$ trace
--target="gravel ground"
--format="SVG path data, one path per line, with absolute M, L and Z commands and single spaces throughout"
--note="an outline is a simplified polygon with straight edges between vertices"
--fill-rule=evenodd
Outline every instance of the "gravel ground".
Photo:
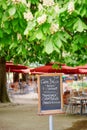
M 38 115 L 38 99 L 34 98 L 35 99 L 31 99 L 26 96 L 26 98 L 24 97 L 20 97 L 19 95 L 19 98 L 16 96 L 13 101 L 12 103 L 4 104 L 0 104 L 0 130 L 49 130 L 49 115 L 41 116 Z M 74 115 L 57 114 L 55 115 L 53 115 L 53 126 L 54 130 L 65 130 L 70 127 L 72 127 L 73 123 L 77 121 L 86 120 L 87 120 L 87 117 L 86 116 Z M 26 99 L 26 104 L 25 102 Z M 77 130 L 76 128 L 75 130 Z

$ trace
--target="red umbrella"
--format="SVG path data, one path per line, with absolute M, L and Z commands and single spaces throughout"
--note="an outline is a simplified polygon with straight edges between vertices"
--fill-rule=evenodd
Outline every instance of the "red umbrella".
M 16 64 L 18 65 L 11 63 L 13 62 L 6 62 L 6 72 L 10 72 L 23 73 L 29 73 L 30 71 L 30 69 L 26 66 L 20 64 Z
M 34 69 L 31 70 L 31 74 L 32 72 L 36 73 L 35 72 L 37 73 L 38 72 L 51 73 L 63 73 L 70 74 L 74 74 L 78 71 L 77 70 L 76 68 L 67 66 L 63 64 L 64 65 L 58 64 L 58 66 L 61 66 L 57 69 L 53 68 L 53 64 L 46 64 L 48 65 L 38 67 Z
M 73 74 L 77 73 L 77 69 L 76 68 L 64 65 L 60 67 L 62 68 L 61 69 L 62 73 L 69 74 Z M 58 70 L 55 72 L 59 72 L 59 68 Z
M 44 65 L 46 66 L 41 66 L 33 69 L 32 68 L 31 73 L 41 73 L 39 72 L 44 73 L 49 73 L 56 72 L 56 69 L 53 69 L 51 65 Z M 61 70 L 60 71 L 61 73 Z
M 27 69 L 29 67 L 19 64 L 13 64 L 13 62 L 6 62 L 6 69 Z
M 87 69 L 78 69 L 78 74 L 87 74 Z
M 74 67 L 77 69 L 77 74 L 87 74 L 87 64 L 82 66 L 78 66 Z
M 76 66 L 77 69 L 87 69 L 87 63 L 86 65 L 80 66 Z
M 6 72 L 10 72 L 23 73 L 30 73 L 30 69 L 9 69 L 11 70 L 7 69 L 6 68 Z

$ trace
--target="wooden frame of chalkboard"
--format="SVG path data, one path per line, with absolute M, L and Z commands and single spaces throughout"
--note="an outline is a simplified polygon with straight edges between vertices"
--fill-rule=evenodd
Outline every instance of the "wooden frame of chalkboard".
M 55 73 L 57 74 L 50 73 L 52 74 L 47 74 L 39 75 L 37 76 L 38 82 L 38 114 L 42 115 L 46 114 L 50 114 L 63 113 L 62 108 L 63 110 L 63 95 L 62 80 L 62 74 L 59 74 Z

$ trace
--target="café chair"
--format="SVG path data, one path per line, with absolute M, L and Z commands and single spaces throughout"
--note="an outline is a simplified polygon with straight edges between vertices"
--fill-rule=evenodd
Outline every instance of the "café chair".
M 64 96 L 64 103 L 66 115 L 68 113 L 72 114 L 77 113 L 78 113 L 78 109 L 79 110 L 81 106 L 80 101 L 77 101 L 72 98 L 72 97 L 76 97 L 80 95 L 79 94 L 78 91 L 73 91 L 69 93 Z

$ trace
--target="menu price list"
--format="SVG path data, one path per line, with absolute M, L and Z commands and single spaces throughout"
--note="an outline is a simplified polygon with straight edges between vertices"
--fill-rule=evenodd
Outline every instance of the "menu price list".
M 41 77 L 40 78 L 40 83 L 41 89 L 40 87 L 41 99 L 41 110 L 52 110 L 61 109 L 61 101 L 60 86 L 60 76 L 45 76 L 47 77 L 43 76 Z

